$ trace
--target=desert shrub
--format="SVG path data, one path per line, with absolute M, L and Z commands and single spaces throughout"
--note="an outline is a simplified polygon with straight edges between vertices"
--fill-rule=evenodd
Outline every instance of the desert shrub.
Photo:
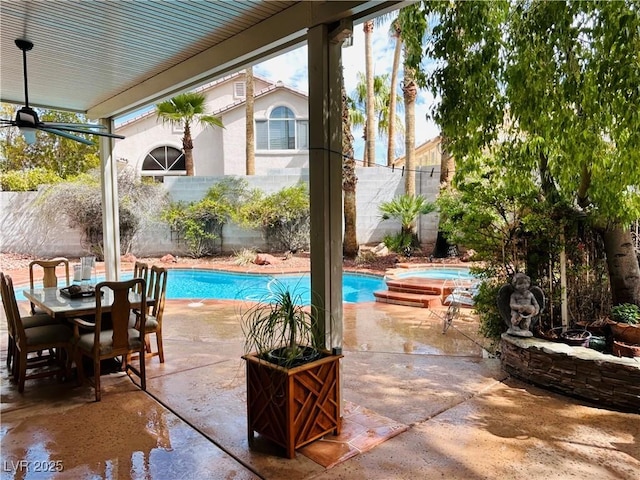
M 261 228 L 264 234 L 270 249 L 274 251 L 290 251 L 294 252 L 300 249 L 308 248 L 309 242 L 310 220 L 309 199 L 306 184 L 301 183 L 295 186 L 286 187 L 270 195 L 265 195 L 259 191 L 253 191 L 246 201 L 236 213 L 234 219 L 241 225 L 252 228 Z
M 237 252 L 234 252 L 234 263 L 240 266 L 245 266 L 253 263 L 256 257 L 257 253 L 255 250 L 245 248 Z
M 250 194 L 245 180 L 234 177 L 228 177 L 213 185 L 207 192 L 204 198 L 197 202 L 173 202 L 166 207 L 162 213 L 162 219 L 170 226 L 172 233 L 178 241 L 186 246 L 188 255 L 194 258 L 210 255 L 222 249 L 222 226 L 232 217 L 242 202 L 246 200 Z
M 38 201 L 41 207 L 38 213 L 43 222 L 57 225 L 61 215 L 65 217 L 70 228 L 79 229 L 82 235 L 82 246 L 87 252 L 95 255 L 99 259 L 104 259 L 102 212 L 102 196 L 98 172 L 79 176 L 75 181 L 58 183 L 45 189 Z M 166 202 L 166 192 L 162 185 L 141 182 L 131 168 L 123 168 L 118 173 L 120 249 L 123 254 L 130 253 L 136 234 L 146 221 L 153 219 Z

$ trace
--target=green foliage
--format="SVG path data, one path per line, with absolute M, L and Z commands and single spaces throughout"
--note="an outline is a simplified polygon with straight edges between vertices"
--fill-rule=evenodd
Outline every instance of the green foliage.
M 0 188 L 4 191 L 35 191 L 42 185 L 59 183 L 64 180 L 54 172 L 40 168 L 34 168 L 36 169 L 18 171 L 14 170 L 4 173 L 0 173 Z
M 496 278 L 485 278 L 480 284 L 477 292 L 474 298 L 474 309 L 480 318 L 479 332 L 486 337 L 496 342 L 500 339 L 501 334 L 508 329 L 498 310 L 497 303 L 498 291 L 508 280 L 503 277 Z
M 163 121 L 179 127 L 190 125 L 195 122 L 205 125 L 223 127 L 222 121 L 219 117 L 205 114 L 206 98 L 203 94 L 194 92 L 187 92 L 177 95 L 169 100 L 156 105 L 156 111 L 157 117 Z
M 419 243 L 415 235 L 405 232 L 400 232 L 394 235 L 386 235 L 384 238 L 383 243 L 392 251 L 407 257 L 410 257 L 416 249 L 420 247 Z
M 314 326 L 320 319 L 318 308 L 312 305 L 307 307 L 302 304 L 301 294 L 294 289 L 290 291 L 286 285 L 274 280 L 269 292 L 258 302 L 242 313 L 242 327 L 245 338 L 245 353 L 256 352 L 266 359 L 266 354 L 277 349 L 282 349 L 280 356 L 285 357 L 284 365 L 288 366 L 297 360 L 302 352 L 303 347 L 309 346 L 316 349 L 320 346 L 314 334 Z
M 381 203 L 379 207 L 383 220 L 392 219 L 400 220 L 401 226 L 401 230 L 398 235 L 385 237 L 384 244 L 393 251 L 409 256 L 411 255 L 414 249 L 420 246 L 419 240 L 415 231 L 415 224 L 419 215 L 427 214 L 436 210 L 435 204 L 429 202 L 421 195 L 416 196 L 412 195 L 403 194 L 390 201 Z
M 186 244 L 188 255 L 197 258 L 213 254 L 216 250 L 215 240 L 221 239 L 223 226 L 239 207 L 239 203 L 247 196 L 247 185 L 244 180 L 233 177 L 228 177 L 213 185 L 207 192 L 204 198 L 197 202 L 186 203 L 182 202 L 172 202 L 162 213 L 162 219 L 167 222 L 180 241 Z
M 246 201 L 238 210 L 234 218 L 239 224 L 253 228 L 258 227 L 263 229 L 268 243 L 273 250 L 282 251 L 295 251 L 308 246 L 309 240 L 310 217 L 308 192 L 306 184 L 301 183 L 295 186 L 286 187 L 270 195 L 265 195 L 256 190 L 246 197 Z
M 621 304 L 615 306 L 611 308 L 611 317 L 614 321 L 619 322 L 630 324 L 636 324 L 640 323 L 640 307 L 634 304 Z
M 83 175 L 71 182 L 63 182 L 50 186 L 42 192 L 39 202 L 40 206 L 38 213 L 43 223 L 59 222 L 61 213 L 66 216 L 69 228 L 79 229 L 82 233 L 82 245 L 86 251 L 95 255 L 100 259 L 104 257 L 102 214 L 102 196 L 98 172 L 91 175 Z M 142 228 L 144 222 L 153 220 L 157 211 L 163 207 L 167 194 L 161 185 L 140 182 L 131 168 L 124 168 L 118 172 L 120 249 L 123 254 L 130 253 L 136 233 Z
M 436 208 L 434 204 L 428 201 L 421 195 L 416 196 L 403 194 L 390 201 L 381 203 L 379 207 L 383 219 L 396 219 L 400 221 L 403 231 L 410 231 L 418 216 L 433 212 Z
M 28 146 L 17 128 L 2 128 L 0 132 L 0 172 L 5 173 L 16 171 L 22 171 L 27 172 L 34 169 L 43 169 L 49 171 L 66 180 L 70 180 L 79 174 L 87 172 L 99 166 L 98 145 L 87 145 L 55 135 L 40 131 L 36 132 L 37 142 Z M 66 112 L 36 109 L 41 120 L 50 122 L 71 123 L 87 123 L 87 119 L 82 115 Z M 3 118 L 14 117 L 17 107 L 3 104 L 1 109 Z

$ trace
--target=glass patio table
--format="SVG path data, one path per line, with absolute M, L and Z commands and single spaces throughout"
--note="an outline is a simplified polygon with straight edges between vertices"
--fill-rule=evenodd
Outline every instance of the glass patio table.
M 95 315 L 96 309 L 96 300 L 95 295 L 91 296 L 84 296 L 77 298 L 71 298 L 63 294 L 58 287 L 52 287 L 50 288 L 24 289 L 23 292 L 24 297 L 50 315 L 61 319 L 82 316 Z M 113 292 L 109 289 L 105 289 L 102 299 L 102 306 L 103 312 L 109 312 L 111 304 L 113 303 Z M 132 308 L 140 307 L 142 299 L 141 295 L 136 293 L 131 292 L 129 298 Z M 154 300 L 152 299 L 147 299 L 147 306 L 153 306 Z

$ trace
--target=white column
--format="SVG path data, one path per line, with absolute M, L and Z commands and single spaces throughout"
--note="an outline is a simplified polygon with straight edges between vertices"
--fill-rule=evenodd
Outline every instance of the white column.
M 328 25 L 320 25 L 309 29 L 308 36 L 309 115 L 310 142 L 309 165 L 310 208 L 311 218 L 311 238 L 310 243 L 312 303 L 325 311 L 324 324 L 318 326 L 318 334 L 323 336 L 326 348 L 330 350 L 335 347 L 341 348 L 343 339 L 342 278 L 342 152 L 341 66 L 341 41 L 332 40 Z
M 117 163 L 113 157 L 113 139 L 106 137 L 100 137 L 101 184 L 102 192 L 103 236 L 105 271 L 105 278 L 110 281 L 119 280 L 120 268 L 120 247 L 118 191 L 117 178 Z M 109 132 L 113 131 L 112 121 L 108 119 L 101 119 L 100 122 L 107 127 Z

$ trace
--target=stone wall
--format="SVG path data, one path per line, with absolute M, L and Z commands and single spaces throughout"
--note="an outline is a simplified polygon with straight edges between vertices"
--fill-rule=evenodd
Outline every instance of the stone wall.
M 38 204 L 36 192 L 0 192 L 0 251 L 5 252 L 23 253 L 40 257 L 63 256 L 75 257 L 85 254 L 80 244 L 80 233 L 67 227 L 64 217 L 54 223 L 54 229 L 49 222 L 44 223 L 37 215 Z M 357 167 L 358 182 L 356 194 L 357 212 L 357 237 L 360 244 L 373 244 L 381 242 L 386 235 L 399 233 L 400 223 L 394 220 L 382 220 L 377 205 L 404 193 L 404 177 L 401 169 L 391 169 L 384 167 Z M 174 240 L 167 225 L 159 221 L 148 225 L 135 239 L 133 253 L 138 257 L 162 255 L 168 253 L 184 255 L 183 247 Z M 165 185 L 173 201 L 193 202 L 202 199 L 209 188 L 223 177 L 196 176 L 192 177 L 165 177 Z M 269 174 L 244 177 L 252 188 L 260 188 L 268 194 L 299 182 L 308 182 L 308 169 L 287 168 L 271 170 Z M 233 224 L 226 224 L 223 230 L 223 251 L 231 252 L 246 248 L 267 248 L 260 231 L 243 229 Z M 439 166 L 420 167 L 416 175 L 416 192 L 423 195 L 430 201 L 435 201 L 439 190 Z M 436 212 L 420 217 L 418 224 L 419 238 L 425 244 L 435 244 L 439 217 Z
M 590 401 L 598 405 L 640 413 L 640 358 L 621 358 L 584 347 L 574 347 L 537 338 L 520 338 L 503 334 L 501 344 L 501 366 L 509 373 L 518 378 L 549 389 Z

